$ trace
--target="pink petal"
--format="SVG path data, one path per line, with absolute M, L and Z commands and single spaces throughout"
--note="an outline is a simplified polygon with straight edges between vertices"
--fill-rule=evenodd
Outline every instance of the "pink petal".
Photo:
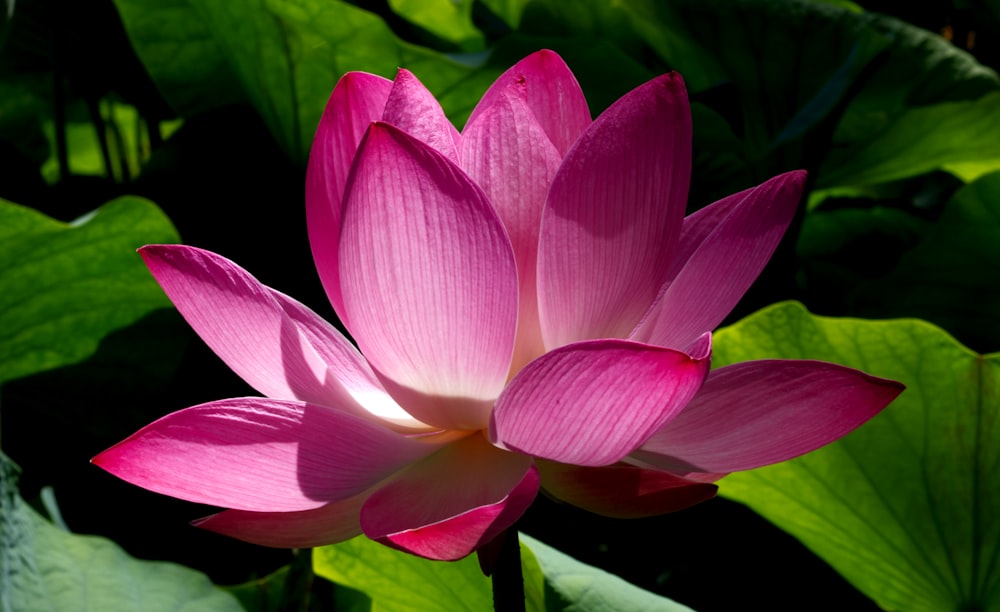
M 94 458 L 92 462 L 128 482 L 156 492 L 199 503 L 244 510 L 272 512 L 307 510 L 357 494 L 406 465 L 435 451 L 436 445 L 418 442 L 354 416 L 307 403 L 259 398 L 236 398 L 207 403 L 166 415 Z
M 488 109 L 475 115 L 466 125 L 463 135 L 461 156 L 462 166 L 483 190 L 499 214 L 510 236 L 516 258 L 519 280 L 519 294 L 518 337 L 511 371 L 516 371 L 527 362 L 544 352 L 538 316 L 536 289 L 536 274 L 537 248 L 542 209 L 549 186 L 560 162 L 560 156 L 545 135 L 525 101 L 524 83 L 512 85 L 494 95 L 494 102 Z
M 514 343 L 517 311 L 517 272 L 511 245 L 499 217 L 479 188 L 465 174 L 436 151 L 390 125 L 374 124 L 362 145 L 348 190 L 341 242 L 341 269 L 345 302 L 352 333 L 370 364 L 382 377 L 388 391 L 415 417 L 426 423 L 449 429 L 480 429 L 486 426 L 492 403 L 505 383 Z
M 584 133 L 567 155 L 554 179 L 543 215 L 539 246 L 538 283 L 540 316 L 546 346 L 552 348 L 582 339 L 626 337 L 649 308 L 666 278 L 668 266 L 676 247 L 685 209 L 691 168 L 691 117 L 683 81 L 677 74 L 668 74 L 638 87 L 611 106 Z
M 491 108 L 510 86 L 524 87 L 528 106 L 560 156 L 564 156 L 591 122 L 589 109 L 581 89 L 573 74 L 559 55 L 549 50 L 541 50 L 528 56 L 503 73 L 484 95 L 470 116 L 467 125 L 477 119 L 478 115 Z
M 392 482 L 375 492 L 362 508 L 361 523 L 366 535 L 387 545 L 431 559 L 454 560 L 467 556 L 516 522 L 532 502 L 538 490 L 538 474 L 530 458 L 493 448 L 478 432 L 451 444 L 397 475 Z
M 306 177 L 306 207 L 309 238 L 316 266 L 325 290 L 338 315 L 344 318 L 339 280 L 338 251 L 343 194 L 349 171 L 359 144 L 369 124 L 381 117 L 393 82 L 378 76 L 357 72 L 348 72 L 339 80 L 331 95 L 317 128 L 310 154 Z
M 447 118 L 438 101 L 412 73 L 404 69 L 399 69 L 388 98 L 381 120 L 400 129 L 434 149 L 456 164 L 459 162 L 458 149 L 461 138 L 460 134 Z
M 290 512 L 254 512 L 239 510 L 228 510 L 194 521 L 194 526 L 258 545 L 281 548 L 309 548 L 341 542 L 362 534 L 359 519 L 362 505 L 371 493 L 365 492 L 340 501 L 332 502 L 315 509 Z
M 738 363 L 712 371 L 702 389 L 681 414 L 650 438 L 632 457 L 642 462 L 666 469 L 711 472 L 733 472 L 784 461 L 811 451 L 842 437 L 881 411 L 903 390 L 903 385 L 835 364 L 813 361 L 762 360 Z
M 534 456 L 571 464 L 593 466 L 613 464 L 644 443 L 646 439 L 682 410 L 701 385 L 709 368 L 709 347 L 699 346 L 694 356 L 678 351 L 620 340 L 597 340 L 572 344 L 550 352 L 530 363 L 515 376 L 498 400 L 491 420 L 490 437 L 498 445 Z
M 407 414 L 392 401 L 358 351 L 334 328 L 313 312 L 293 299 L 265 286 L 236 264 L 214 253 L 181 245 L 148 245 L 139 251 L 153 275 L 187 321 L 212 350 L 236 373 L 259 392 L 270 397 L 301 400 L 333 407 L 369 418 L 376 415 L 402 428 L 427 428 Z
M 683 347 L 701 334 L 713 329 L 722 322 L 764 268 L 792 219 L 800 199 L 806 178 L 805 171 L 796 171 L 777 176 L 757 187 L 731 196 L 701 210 L 685 219 L 680 247 L 670 278 L 650 312 L 630 339 L 666 346 Z
M 718 488 L 712 484 L 691 481 L 663 471 L 646 469 L 620 464 L 603 467 L 583 467 L 539 460 L 537 464 L 541 475 L 543 489 L 556 498 L 594 513 L 614 518 L 637 518 L 661 515 L 683 509 L 714 497 Z

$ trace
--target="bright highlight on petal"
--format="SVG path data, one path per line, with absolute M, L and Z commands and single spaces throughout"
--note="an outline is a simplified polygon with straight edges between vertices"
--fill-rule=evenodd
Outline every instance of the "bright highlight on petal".
M 836 440 L 878 413 L 903 389 L 899 384 L 829 363 L 761 360 L 710 370 L 712 329 L 728 315 L 767 263 L 793 218 L 806 183 L 804 171 L 788 172 L 685 217 L 692 159 L 691 115 L 683 80 L 674 73 L 654 79 L 622 97 L 594 121 L 574 75 L 558 55 L 544 49 L 523 59 L 498 78 L 476 106 L 460 134 L 429 90 L 405 68 L 392 79 L 351 72 L 338 81 L 317 129 L 306 177 L 307 230 L 319 277 L 337 314 L 358 347 L 306 306 L 262 284 L 232 261 L 194 247 L 154 244 L 139 250 L 148 268 L 192 328 L 228 366 L 265 397 L 227 399 L 188 408 L 162 418 L 94 458 L 94 463 L 124 480 L 163 494 L 228 509 L 195 522 L 199 527 L 265 546 L 312 548 L 360 535 L 429 559 L 456 560 L 478 551 L 485 572 L 505 537 L 542 489 L 557 499 L 609 517 L 642 517 L 675 511 L 712 497 L 724 474 L 788 459 Z

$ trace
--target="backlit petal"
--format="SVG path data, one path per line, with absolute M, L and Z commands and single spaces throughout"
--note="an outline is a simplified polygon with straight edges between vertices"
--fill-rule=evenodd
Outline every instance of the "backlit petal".
M 633 335 L 632 339 L 664 346 L 683 347 L 704 332 L 712 330 L 722 322 L 764 268 L 792 219 L 801 196 L 806 176 L 803 170 L 777 176 L 757 187 L 729 197 L 699 211 L 685 219 L 681 239 L 681 244 L 670 279 L 650 312 Z
M 434 444 L 417 442 L 358 417 L 307 403 L 259 398 L 235 398 L 199 405 L 163 417 L 92 459 L 94 463 L 122 479 L 152 491 L 195 502 L 236 509 L 270 512 L 308 510 L 357 494 L 406 465 L 435 451 Z
M 477 429 L 485 427 L 493 399 L 499 394 L 507 377 L 515 336 L 518 297 L 516 267 L 510 242 L 501 221 L 480 189 L 459 169 L 434 150 L 388 124 L 374 124 L 362 145 L 347 194 L 341 246 L 341 272 L 350 330 L 370 364 L 382 377 L 387 389 L 409 413 L 426 423 L 450 429 Z
M 663 471 L 646 469 L 620 464 L 602 467 L 585 467 L 540 460 L 537 463 L 541 476 L 543 489 L 556 498 L 594 513 L 615 518 L 638 518 L 659 515 L 683 509 L 711 498 L 716 494 L 717 487 L 712 484 L 691 481 Z
M 150 245 L 139 250 L 150 270 L 182 315 L 205 342 L 232 370 L 258 391 L 269 397 L 301 400 L 333 407 L 366 417 L 378 416 L 404 429 L 427 428 L 408 415 L 389 397 L 364 359 L 346 338 L 316 314 L 295 300 L 265 286 L 236 264 L 214 253 L 180 245 Z
M 517 263 L 520 301 L 518 320 L 518 339 L 512 370 L 516 370 L 544 351 L 538 317 L 536 290 L 536 274 L 537 248 L 542 209 L 549 186 L 560 162 L 560 156 L 547 138 L 525 102 L 524 85 L 515 84 L 495 95 L 495 102 L 484 112 L 478 114 L 467 123 L 463 135 L 461 156 L 463 168 L 483 190 L 499 214 L 510 236 Z
M 842 437 L 881 411 L 904 389 L 900 383 L 876 377 L 839 365 L 815 361 L 762 360 L 739 363 L 714 370 L 698 394 L 681 414 L 654 435 L 632 456 L 647 464 L 680 471 L 729 472 L 749 469 L 790 459 L 811 451 Z
M 598 117 L 569 152 L 554 179 L 543 214 L 539 246 L 538 281 L 540 319 L 546 346 L 551 349 L 577 340 L 628 336 L 652 304 L 666 278 L 669 263 L 676 247 L 685 209 L 691 170 L 691 119 L 685 87 L 679 75 L 671 74 L 652 80 L 624 96 Z
M 576 78 L 559 55 L 549 50 L 541 50 L 530 55 L 520 61 L 502 74 L 484 95 L 473 111 L 467 124 L 472 123 L 479 115 L 492 107 L 511 85 L 524 88 L 528 106 L 560 156 L 564 156 L 591 122 L 589 109 Z
M 473 433 L 408 468 L 371 496 L 362 509 L 361 524 L 366 535 L 385 544 L 428 558 L 444 560 L 455 560 L 466 556 L 512 525 L 526 511 L 538 491 L 538 474 L 530 458 L 493 448 L 479 433 Z
M 340 294 L 339 269 L 337 261 L 343 194 L 350 168 L 359 144 L 369 124 L 381 118 L 393 82 L 378 76 L 357 72 L 348 72 L 340 79 L 331 95 L 318 125 L 310 153 L 306 177 L 306 205 L 308 234 L 318 273 L 329 298 L 339 316 L 344 317 Z
M 498 400 L 491 420 L 490 437 L 498 445 L 534 456 L 577 465 L 597 466 L 613 464 L 641 445 L 657 430 L 681 411 L 703 382 L 709 366 L 708 345 L 697 347 L 698 354 L 690 355 L 678 351 L 620 340 L 597 340 L 577 343 L 551 351 L 530 363 L 515 376 Z

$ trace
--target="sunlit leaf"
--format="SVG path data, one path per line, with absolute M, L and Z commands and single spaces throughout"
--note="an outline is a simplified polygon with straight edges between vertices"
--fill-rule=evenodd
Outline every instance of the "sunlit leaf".
M 614 612 L 620 610 L 670 612 L 690 612 L 690 608 L 639 588 L 612 574 L 580 562 L 533 538 L 522 534 L 522 541 L 533 553 L 545 577 L 546 587 L 546 610 L 568 610 L 594 612 Z
M 464 51 L 481 51 L 484 46 L 483 34 L 473 25 L 472 18 L 473 0 L 388 0 L 390 6 L 395 13 L 442 39 L 454 44 Z
M 716 334 L 713 366 L 759 358 L 819 359 L 840 363 L 905 383 L 909 388 L 881 414 L 844 439 L 808 455 L 786 463 L 729 476 L 720 482 L 720 494 L 744 503 L 796 537 L 886 610 L 1000 610 L 1000 480 L 995 477 L 1000 461 L 1000 355 L 981 356 L 966 349 L 938 328 L 918 320 L 872 321 L 815 317 L 793 302 L 772 306 Z
M 59 222 L 28 208 L 0 200 L 0 381 L 9 380 L 44 370 L 82 361 L 96 351 L 99 343 L 109 332 L 128 326 L 156 309 L 169 307 L 170 303 L 148 273 L 135 251 L 141 245 L 156 242 L 176 242 L 178 237 L 170 222 L 154 204 L 140 198 L 126 197 L 110 202 L 92 213 L 70 224 Z
M 455 562 L 439 562 L 418 557 L 389 548 L 361 536 L 340 544 L 314 549 L 314 565 L 316 573 L 337 583 L 364 593 L 371 598 L 374 609 L 395 610 L 419 610 L 448 612 L 461 610 L 478 611 L 492 608 L 491 579 L 483 575 L 475 554 Z M 522 565 L 525 569 L 526 598 L 533 609 L 537 609 L 543 599 L 541 577 L 534 559 L 522 544 Z
M 820 185 L 853 184 L 868 184 L 886 182 L 957 164 L 988 164 L 995 168 L 1000 162 L 1000 93 L 995 93 L 976 100 L 944 103 L 910 109 L 893 120 L 871 140 L 848 148 L 834 149 L 821 172 Z

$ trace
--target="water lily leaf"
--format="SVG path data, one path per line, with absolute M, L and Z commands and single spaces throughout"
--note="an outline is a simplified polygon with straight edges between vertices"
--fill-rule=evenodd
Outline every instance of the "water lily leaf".
M 82 361 L 96 351 L 100 340 L 110 332 L 130 325 L 156 309 L 170 307 L 170 303 L 148 273 L 134 250 L 144 244 L 156 242 L 178 242 L 178 237 L 169 220 L 154 204 L 140 198 L 124 196 L 69 224 L 57 221 L 29 208 L 0 200 L 0 374 L 0 382 L 37 372 Z
M 612 574 L 580 562 L 529 536 L 522 534 L 521 538 L 533 553 L 545 576 L 546 588 L 545 610 L 573 610 L 593 612 L 612 612 L 620 610 L 671 612 L 691 611 L 688 607 L 639 588 Z
M 491 580 L 481 574 L 475 555 L 453 563 L 431 561 L 393 550 L 361 536 L 343 543 L 314 550 L 314 566 L 317 574 L 366 594 L 372 599 L 372 609 L 415 609 L 431 611 L 472 610 L 492 609 Z M 622 610 L 684 612 L 689 608 L 644 590 L 600 569 L 584 564 L 525 534 L 520 534 L 523 576 L 525 585 L 527 610 L 535 612 L 572 610 L 594 612 Z
M 851 147 L 834 149 L 821 171 L 819 186 L 843 184 L 870 184 L 886 182 L 920 174 L 936 169 L 958 166 L 957 176 L 969 176 L 967 164 L 974 163 L 979 167 L 996 168 L 1000 160 L 1000 93 L 994 93 L 975 100 L 944 103 L 910 109 L 893 120 L 872 139 L 860 142 Z
M 116 0 L 134 46 L 166 98 L 185 111 L 204 110 L 203 100 L 211 100 L 219 89 L 232 89 L 230 74 L 236 77 L 246 98 L 254 105 L 285 152 L 298 162 L 305 161 L 317 122 L 337 79 L 347 70 L 363 70 L 391 78 L 402 65 L 417 74 L 432 91 L 453 93 L 440 99 L 449 113 L 470 112 L 482 89 L 468 94 L 456 86 L 477 69 L 440 53 L 399 40 L 380 17 L 344 2 L 329 0 L 249 0 L 237 9 L 227 0 L 157 0 L 153 3 L 130 0 Z M 169 36 L 152 30 L 157 13 L 170 18 Z M 233 99 L 233 95 L 224 95 L 221 103 Z
M 178 610 L 212 610 L 237 612 L 242 609 L 235 598 L 215 586 L 202 574 L 176 564 L 135 560 L 110 541 L 99 537 L 74 535 L 55 526 L 40 516 L 18 496 L 14 480 L 16 469 L 11 461 L 0 453 L 0 558 L 5 560 L 0 566 L 0 610 L 105 610 L 112 612 L 136 610 L 174 612 Z
M 469 0 L 388 0 L 390 8 L 398 15 L 438 37 L 455 45 L 462 50 L 467 52 L 483 50 L 485 43 L 483 35 L 473 24 L 472 19 L 473 2 Z
M 881 182 L 920 174 L 947 164 L 1000 157 L 996 126 L 985 124 L 995 101 L 976 102 L 1000 87 L 997 74 L 935 34 L 891 18 L 832 3 L 762 0 L 685 0 L 667 3 L 642 0 L 619 5 L 632 18 L 633 28 L 661 58 L 684 75 L 693 92 L 722 112 L 751 148 L 760 177 L 803 164 L 817 166 L 832 144 L 837 148 L 816 176 L 820 186 Z M 941 117 L 948 117 L 947 130 L 935 125 Z
M 245 94 L 234 71 L 226 59 L 210 27 L 198 10 L 197 3 L 190 0 L 113 0 L 133 48 L 161 93 L 176 113 L 183 117 L 246 100 Z
M 1000 480 L 994 476 L 1000 460 L 1000 354 L 983 356 L 973 353 L 938 328 L 919 320 L 871 321 L 815 317 L 796 303 L 782 303 L 766 309 L 716 333 L 714 365 L 761 358 L 821 359 L 840 363 L 905 383 L 909 388 L 884 412 L 842 440 L 803 457 L 785 463 L 727 477 L 720 482 L 720 494 L 747 505 L 800 540 L 883 608 L 902 610 L 1000 610 Z
M 532 2 L 532 0 L 482 0 L 483 4 L 494 14 L 507 24 L 508 27 L 516 29 L 520 24 L 521 17 L 526 6 Z
M 289 609 L 290 604 L 303 603 L 299 600 L 291 601 L 289 591 L 289 577 L 293 571 L 290 566 L 286 566 L 262 578 L 225 589 L 237 598 L 246 612 L 283 612 Z M 342 585 L 335 585 L 333 589 L 333 600 L 332 609 L 342 612 L 369 612 L 372 608 L 372 599 L 363 593 Z M 319 588 L 305 594 L 313 601 L 321 601 L 317 598 L 323 597 Z M 326 586 L 330 583 L 323 581 L 313 581 L 314 585 L 321 582 Z M 309 551 L 298 551 L 301 556 Z
M 491 580 L 483 575 L 475 554 L 455 562 L 439 562 L 418 557 L 383 546 L 362 535 L 347 542 L 315 549 L 313 559 L 316 574 L 366 594 L 372 601 L 373 609 L 398 610 L 419 610 L 448 612 L 459 610 L 475 611 L 492 609 L 492 593 Z M 541 571 L 530 551 L 522 544 L 522 566 L 529 609 L 540 610 L 544 599 Z

